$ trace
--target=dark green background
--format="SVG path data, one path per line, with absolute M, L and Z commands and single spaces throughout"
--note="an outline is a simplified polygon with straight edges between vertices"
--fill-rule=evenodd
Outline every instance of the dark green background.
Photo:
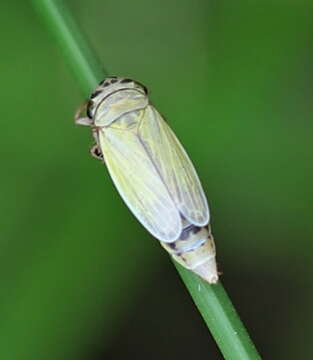
M 69 4 L 76 18 L 111 75 L 124 75 L 135 78 L 148 86 L 153 103 L 165 116 L 185 146 L 197 168 L 209 200 L 222 280 L 259 350 L 265 359 L 308 359 L 312 357 L 312 220 L 313 198 L 312 187 L 313 7 L 312 1 L 227 1 L 187 0 L 173 1 L 71 0 Z M 115 191 L 105 169 L 87 154 L 92 141 L 89 129 L 74 127 L 72 114 L 84 99 L 77 81 L 54 40 L 29 2 L 13 0 L 0 5 L 1 40 L 1 162 L 0 323 L 0 357 L 7 360 L 54 359 L 182 359 L 199 358 L 220 359 L 218 352 L 172 265 L 158 243 L 137 223 Z

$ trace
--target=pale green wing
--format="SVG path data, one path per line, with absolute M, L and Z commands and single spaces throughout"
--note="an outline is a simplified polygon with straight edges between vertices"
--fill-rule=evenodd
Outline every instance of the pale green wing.
M 150 105 L 146 108 L 145 113 L 140 125 L 139 135 L 144 145 L 162 177 L 181 214 L 190 222 L 198 226 L 203 226 L 209 223 L 209 212 L 206 198 L 196 172 L 186 152 L 173 132 L 157 111 Z
M 100 145 L 108 169 L 113 181 L 121 196 L 132 212 L 151 234 L 161 241 L 168 242 L 173 242 L 178 238 L 182 230 L 182 225 L 180 216 L 176 206 L 169 194 L 153 163 L 136 133 L 130 130 L 124 130 L 113 128 L 106 128 L 98 132 Z

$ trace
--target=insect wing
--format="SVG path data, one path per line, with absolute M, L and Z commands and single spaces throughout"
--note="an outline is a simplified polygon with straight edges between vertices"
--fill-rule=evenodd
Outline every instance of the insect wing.
M 205 226 L 209 221 L 209 211 L 206 198 L 197 174 L 186 152 L 173 132 L 158 112 L 150 104 L 146 109 L 139 130 L 140 138 L 161 175 L 181 214 L 192 223 L 198 226 Z
M 123 130 L 114 128 L 105 128 L 105 130 L 99 130 L 99 141 L 102 152 L 111 177 L 121 196 L 130 209 L 142 224 L 158 239 L 165 242 L 173 242 L 178 238 L 182 230 L 181 218 L 174 202 L 170 196 L 162 180 L 139 138 L 134 131 Z

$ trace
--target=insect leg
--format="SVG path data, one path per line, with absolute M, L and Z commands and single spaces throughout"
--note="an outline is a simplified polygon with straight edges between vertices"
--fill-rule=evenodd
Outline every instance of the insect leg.
M 104 158 L 101 150 L 99 146 L 97 145 L 99 144 L 95 144 L 95 146 L 94 144 L 90 150 L 91 155 L 98 160 L 104 161 Z
M 96 143 L 95 146 L 94 144 L 90 150 L 91 155 L 95 158 L 104 162 L 104 159 L 103 154 L 100 147 L 99 143 L 98 132 L 96 128 L 93 128 L 92 130 L 92 134 Z

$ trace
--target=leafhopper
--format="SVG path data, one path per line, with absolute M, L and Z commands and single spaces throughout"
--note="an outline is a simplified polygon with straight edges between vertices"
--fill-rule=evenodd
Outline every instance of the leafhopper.
M 215 257 L 215 246 L 209 223 L 209 210 L 206 197 L 194 167 L 185 150 L 167 123 L 156 109 L 150 103 L 146 87 L 136 81 L 127 78 L 115 77 L 108 77 L 97 86 L 85 107 L 85 115 L 80 107 L 75 117 L 76 124 L 90 126 L 96 143 L 91 150 L 92 155 L 105 163 L 115 186 L 126 204 L 140 222 L 161 244 L 177 262 L 200 276 L 210 284 L 218 282 L 218 275 Z

